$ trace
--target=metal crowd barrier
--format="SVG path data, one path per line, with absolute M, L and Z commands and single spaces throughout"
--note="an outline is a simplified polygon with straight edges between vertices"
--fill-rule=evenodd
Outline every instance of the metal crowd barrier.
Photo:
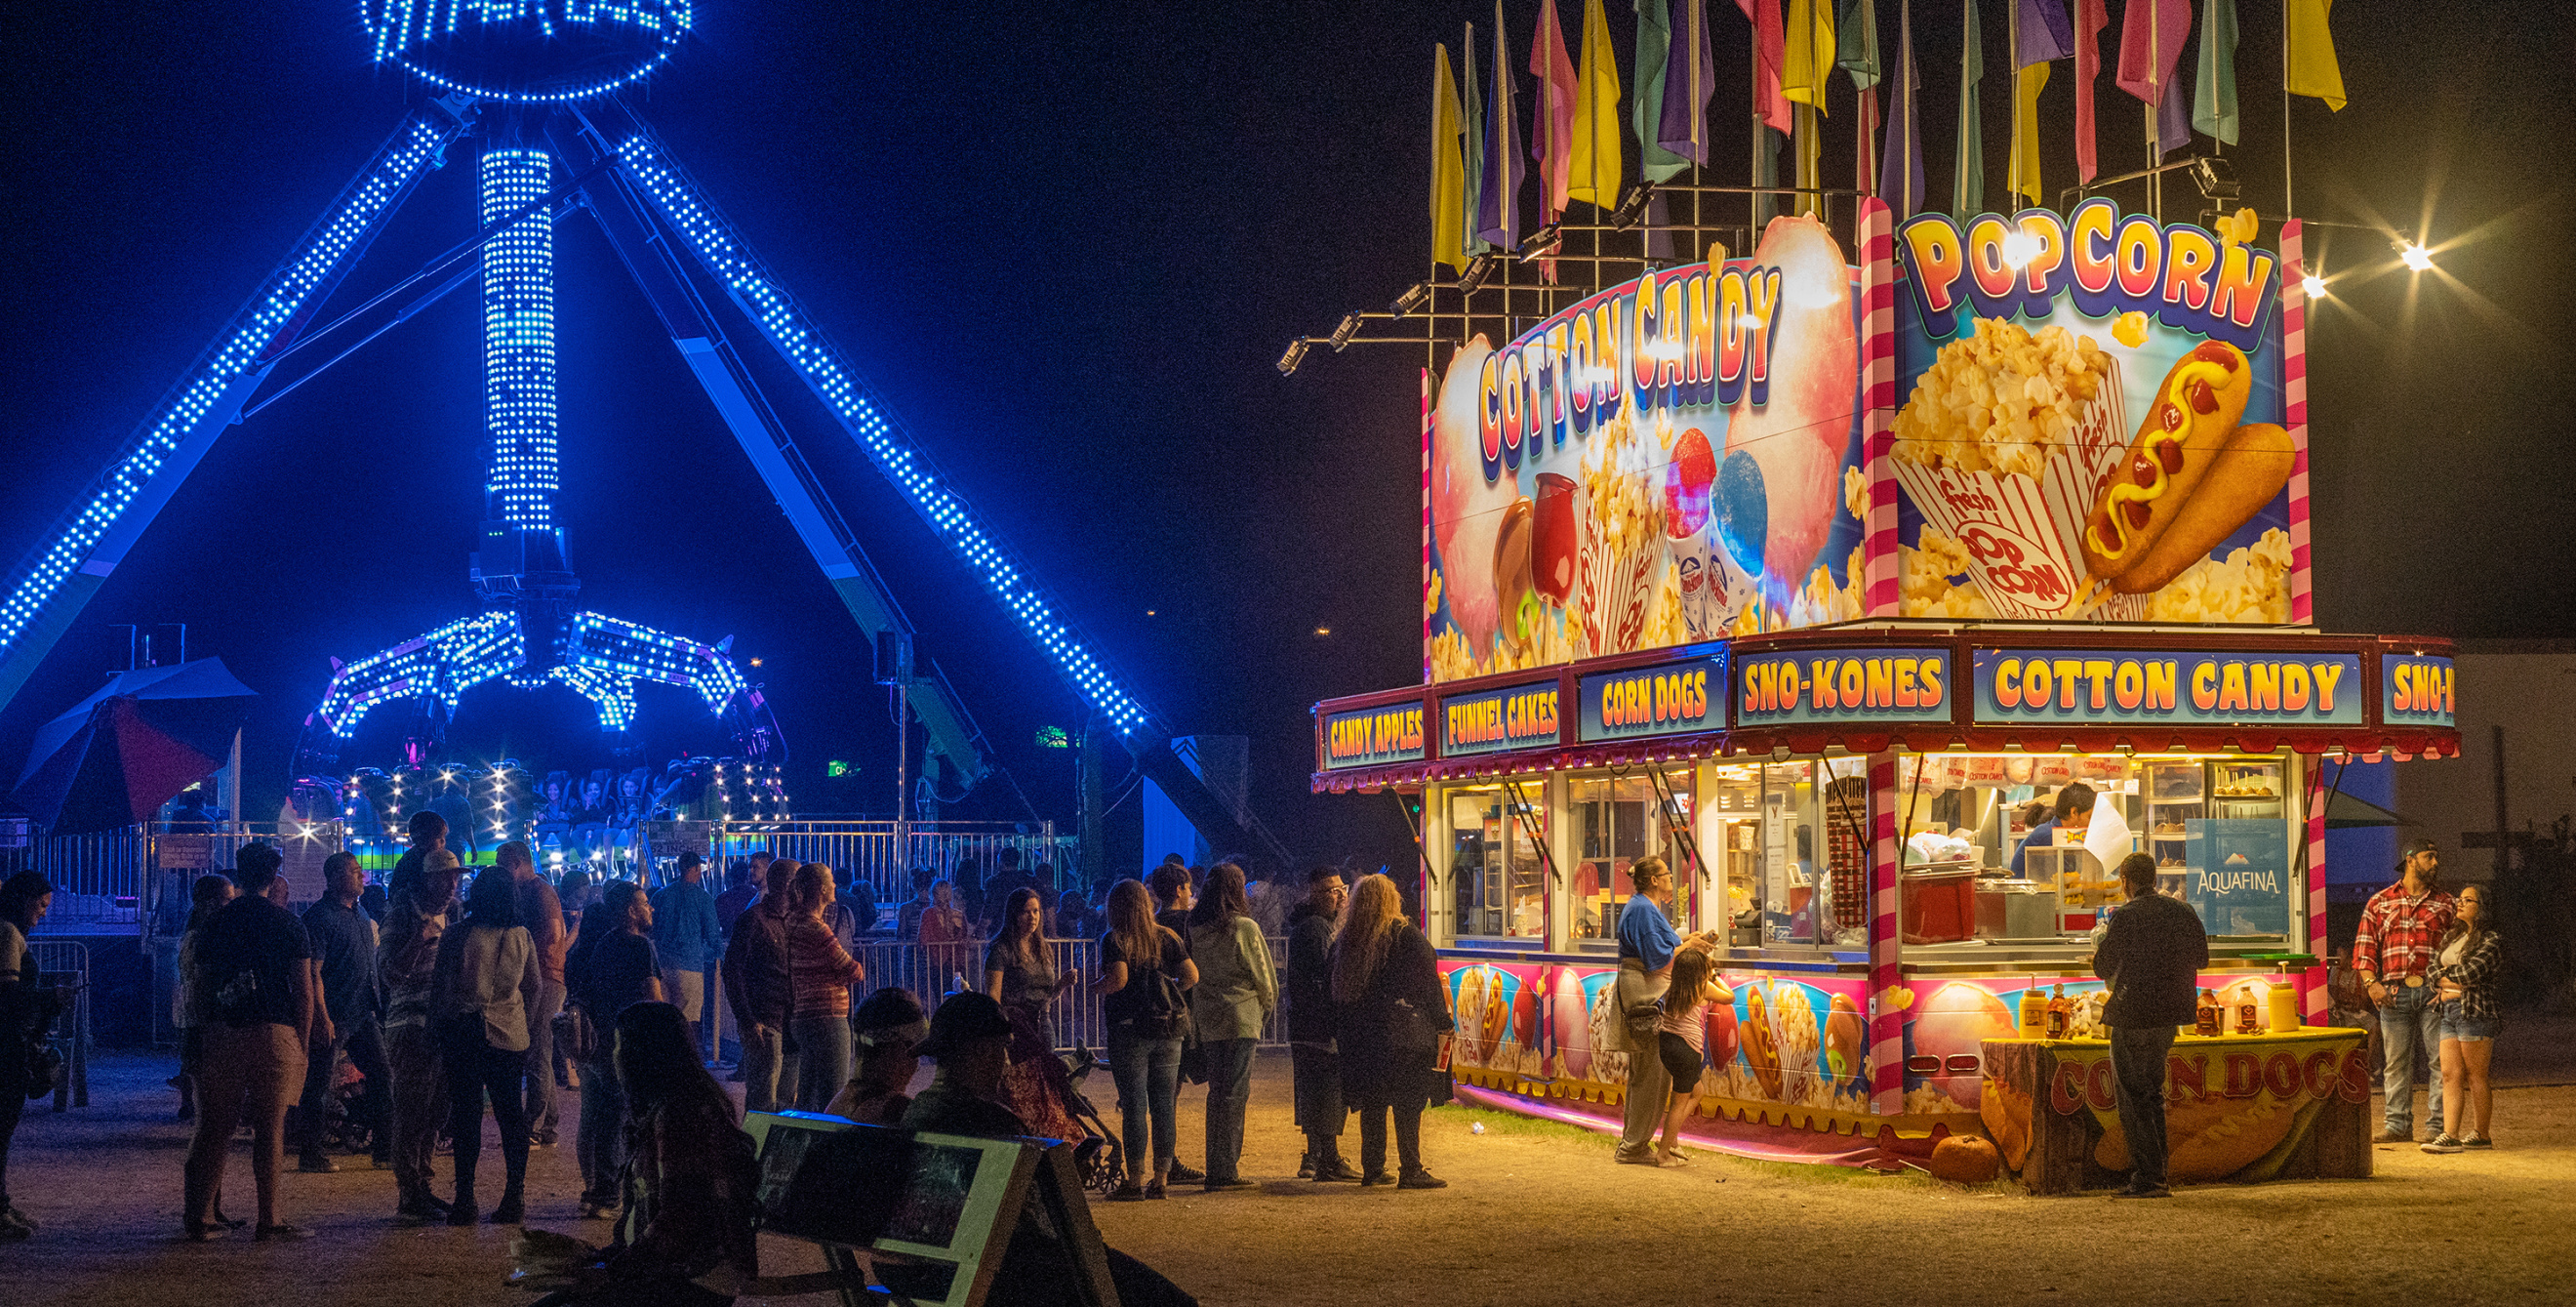
M 861 993 L 890 985 L 905 988 L 932 1010 L 951 991 L 982 988 L 985 940 L 938 945 L 874 938 L 861 940 L 854 954 L 867 970 Z M 1102 1000 L 1088 989 L 1098 974 L 1099 944 L 1098 939 L 1052 939 L 1047 941 L 1060 975 L 1068 968 L 1081 970 L 1081 985 L 1057 998 L 1047 1013 L 1054 1047 L 1066 1051 L 1078 1046 L 1100 1051 L 1106 1048 L 1107 1025 L 1102 1014 Z M 1260 1039 L 1260 1048 L 1285 1047 L 1286 1040 L 1278 1009 L 1274 1009 Z M 1274 967 L 1284 978 L 1286 938 L 1269 937 Z
M 92 1039 L 88 982 L 90 973 L 86 946 L 80 943 L 39 938 L 29 941 L 41 972 L 40 983 L 76 986 L 72 1007 L 57 1027 L 66 1055 L 66 1073 L 55 1089 L 52 1109 L 59 1114 L 72 1106 L 87 1107 L 90 1101 L 86 1077 L 87 1057 Z

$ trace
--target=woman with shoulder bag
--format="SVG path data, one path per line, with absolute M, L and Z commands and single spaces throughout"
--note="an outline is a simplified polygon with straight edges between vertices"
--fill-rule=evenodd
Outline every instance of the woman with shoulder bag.
M 1200 981 L 1191 991 L 1192 1017 L 1205 1052 L 1208 1080 L 1206 1107 L 1207 1190 L 1211 1192 L 1252 1187 L 1238 1172 L 1251 1084 L 1251 1060 L 1269 1013 L 1278 1005 L 1278 989 L 1268 945 L 1257 921 L 1249 915 L 1243 869 L 1223 862 L 1210 869 L 1204 893 L 1190 914 L 1190 956 L 1198 965 Z
M 450 1226 L 476 1223 L 475 1179 L 487 1090 L 500 1132 L 505 1169 L 505 1192 L 489 1216 L 495 1224 L 518 1224 L 523 1218 L 523 1191 L 531 1135 L 522 1080 L 527 1067 L 530 1013 L 536 1010 L 540 975 L 531 933 L 517 922 L 516 887 L 508 875 L 493 868 L 475 877 L 464 923 L 442 935 L 436 962 L 432 1011 L 444 1058 L 450 1097 L 450 1132 L 455 1141 L 455 1195 L 446 1218 Z
M 1353 886 L 1333 936 L 1328 959 L 1344 1098 L 1360 1115 L 1362 1186 L 1394 1184 L 1407 1189 L 1438 1189 L 1448 1184 L 1425 1169 L 1420 1152 L 1420 1119 L 1438 1084 L 1437 1054 L 1440 1037 L 1455 1028 L 1430 942 L 1402 916 L 1400 894 L 1388 876 L 1372 873 Z M 1400 1175 L 1390 1178 L 1385 1167 L 1390 1118 L 1399 1156 Z
M 1666 996 L 1675 955 L 1684 947 L 1715 948 L 1719 942 L 1717 932 L 1707 931 L 1684 937 L 1674 929 L 1663 906 L 1675 898 L 1675 876 L 1662 858 L 1650 856 L 1636 860 L 1629 869 L 1633 891 L 1621 913 L 1617 929 L 1619 975 L 1615 986 L 1629 1046 L 1627 1091 L 1623 1104 L 1623 1131 L 1614 1159 L 1621 1164 L 1659 1166 L 1653 1140 L 1672 1092 L 1671 1079 L 1659 1055 L 1660 1001 Z
M 1181 1045 L 1191 1018 L 1186 992 L 1198 983 L 1199 973 L 1175 932 L 1155 922 L 1151 892 L 1138 880 L 1120 880 L 1109 894 L 1110 930 L 1100 944 L 1101 972 L 1091 989 L 1102 998 L 1103 1017 L 1108 1026 L 1107 1057 L 1118 1091 L 1126 1177 L 1111 1197 L 1115 1202 L 1165 1198 L 1177 1144 L 1176 1098 Z M 1151 1156 L 1151 1182 L 1139 1184 L 1140 1163 Z

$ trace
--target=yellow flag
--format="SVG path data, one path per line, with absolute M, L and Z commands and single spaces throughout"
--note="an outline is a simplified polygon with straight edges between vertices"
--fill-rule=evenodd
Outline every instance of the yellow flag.
M 2340 110 L 2347 101 L 2329 25 L 2332 0 L 2287 0 L 2288 91 L 2295 94 L 2323 99 L 2331 110 Z
M 1609 210 L 1619 202 L 1622 188 L 1621 121 L 1618 109 L 1621 91 L 1615 50 L 1610 41 L 1602 0 L 1587 0 L 1571 139 L 1568 196 Z
M 1789 0 L 1782 80 L 1783 94 L 1792 102 L 1812 105 L 1821 113 L 1825 111 L 1827 84 L 1836 64 L 1836 34 L 1832 0 Z
M 2049 76 L 2049 62 L 2042 61 L 2020 69 L 2016 72 L 2014 113 L 2012 124 L 2012 191 L 2026 197 L 2034 204 L 2045 204 L 2045 198 L 2041 180 L 2041 155 L 2037 126 L 2037 103 Z
M 1467 262 L 1464 246 L 1465 177 L 1461 145 L 1461 106 L 1445 45 L 1436 46 L 1430 208 L 1433 235 L 1432 259 L 1463 272 Z

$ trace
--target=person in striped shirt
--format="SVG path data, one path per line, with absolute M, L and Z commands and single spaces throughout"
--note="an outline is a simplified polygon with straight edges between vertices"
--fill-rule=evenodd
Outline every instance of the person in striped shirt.
M 864 967 L 853 958 L 824 917 L 837 889 L 831 867 L 820 863 L 806 863 L 796 871 L 788 904 L 787 942 L 792 994 L 789 1031 L 800 1049 L 796 1109 L 822 1113 L 850 1075 L 853 1055 L 849 990 L 864 977 Z
M 2398 882 L 2377 892 L 2365 905 L 2355 939 L 2351 965 L 2377 1011 L 2383 1042 L 2384 1128 L 2374 1143 L 2412 1143 L 2413 1064 L 2419 1048 L 2438 1064 L 2440 1014 L 2428 976 L 2444 935 L 2457 913 L 2454 898 L 2439 889 L 2439 851 L 2430 839 L 2413 839 L 2406 844 Z M 2445 1120 L 2443 1096 L 2437 1084 L 2427 1096 L 2430 1137 L 2441 1137 Z

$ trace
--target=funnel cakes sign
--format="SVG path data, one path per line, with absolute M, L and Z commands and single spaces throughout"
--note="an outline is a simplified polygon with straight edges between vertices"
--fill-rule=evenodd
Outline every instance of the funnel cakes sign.
M 1445 681 L 1858 616 L 1860 526 L 1845 485 L 1862 484 L 1856 272 L 1824 226 L 1803 216 L 1770 222 L 1751 257 L 1658 271 L 1587 297 L 1498 348 L 1479 335 L 1453 356 L 1440 378 L 1428 435 L 1431 560 L 1426 577 L 1427 679 Z

